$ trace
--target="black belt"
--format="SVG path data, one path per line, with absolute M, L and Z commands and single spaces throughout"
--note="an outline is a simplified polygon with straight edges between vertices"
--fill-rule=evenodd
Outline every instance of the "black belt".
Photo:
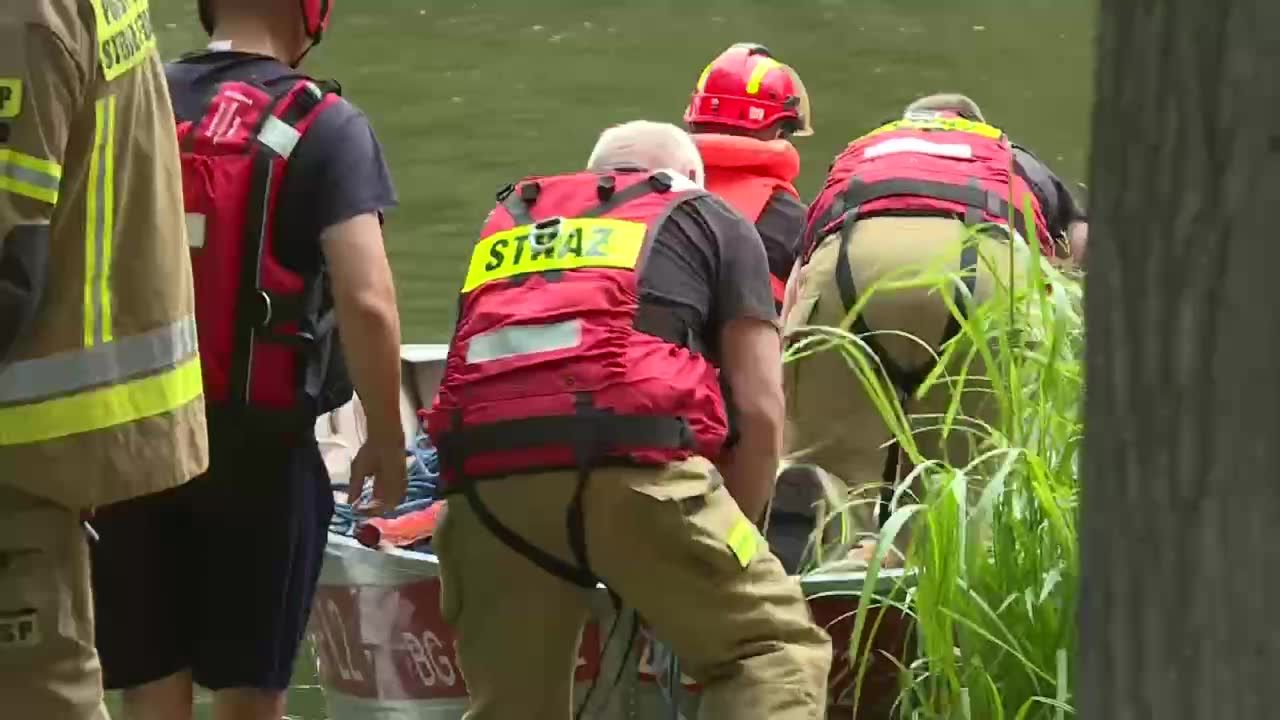
M 590 568 L 585 536 L 583 497 L 593 468 L 610 463 L 609 455 L 629 448 L 690 449 L 694 448 L 694 436 L 687 422 L 681 418 L 664 416 L 621 415 L 593 406 L 591 393 L 580 393 L 575 400 L 575 414 L 538 417 L 467 426 L 461 422 L 461 412 L 455 412 L 453 427 L 436 440 L 442 464 L 450 469 L 455 485 L 448 492 L 462 494 L 485 527 L 507 546 L 551 574 L 584 588 L 594 588 L 598 580 Z M 578 479 L 566 516 L 566 530 L 576 565 L 565 562 L 525 539 L 499 520 L 480 498 L 476 485 L 483 477 L 468 474 L 464 467 L 469 456 L 489 453 L 566 446 L 572 447 Z M 528 467 L 524 473 L 556 469 L 548 467 Z

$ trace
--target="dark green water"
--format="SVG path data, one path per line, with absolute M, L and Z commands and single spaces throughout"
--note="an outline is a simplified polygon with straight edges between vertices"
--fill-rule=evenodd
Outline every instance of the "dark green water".
M 466 254 L 498 188 L 520 177 L 581 168 L 599 131 L 608 124 L 640 118 L 678 122 L 698 73 L 714 55 L 734 41 L 760 41 L 800 72 L 812 96 L 816 136 L 798 141 L 804 164 L 801 191 L 811 195 L 836 151 L 859 133 L 899 112 L 910 99 L 933 91 L 963 91 L 978 100 L 988 118 L 1037 152 L 1069 180 L 1082 180 L 1088 151 L 1088 123 L 1091 101 L 1094 2 L 1081 0 L 616 0 L 611 2 L 580 0 L 349 0 L 339 3 L 331 34 L 307 62 L 313 74 L 341 79 L 348 97 L 367 111 L 387 151 L 402 203 L 388 218 L 387 228 L 406 342 L 447 341 Z M 171 57 L 204 43 L 190 3 L 152 1 L 164 56 Z M 320 720 L 325 714 L 309 656 L 300 661 L 289 710 L 292 717 Z
M 798 142 L 804 162 L 801 190 L 812 194 L 836 151 L 862 131 L 896 113 L 919 94 L 958 89 L 974 95 L 988 116 L 1073 180 L 1083 176 L 1092 85 L 1092 34 L 1094 3 L 1083 0 L 638 0 L 595 2 L 587 0 L 364 0 L 339 3 L 331 34 L 308 62 L 308 70 L 342 80 L 347 96 L 367 111 L 386 149 L 403 204 L 388 218 L 387 233 L 397 279 L 406 341 L 444 341 L 448 337 L 465 255 L 499 187 L 524 175 L 581 168 L 600 129 L 611 123 L 639 118 L 678 122 L 698 73 L 716 53 L 737 40 L 761 41 L 800 72 L 812 96 L 817 135 Z M 166 57 L 196 46 L 203 38 L 190 12 L 155 2 Z

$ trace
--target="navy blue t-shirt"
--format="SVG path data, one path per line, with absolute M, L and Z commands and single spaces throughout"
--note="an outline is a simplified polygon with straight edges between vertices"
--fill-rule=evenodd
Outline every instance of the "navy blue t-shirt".
M 363 214 L 382 211 L 396 206 L 397 198 L 381 148 L 365 114 L 344 99 L 323 111 L 308 129 L 289 160 L 275 220 L 277 258 L 287 266 L 300 272 L 314 272 L 324 266 L 319 240 L 324 229 Z M 282 92 L 305 76 L 271 57 L 233 51 L 207 51 L 168 64 L 166 72 L 175 113 L 181 121 L 198 121 L 221 83 L 239 81 L 260 85 L 272 92 Z

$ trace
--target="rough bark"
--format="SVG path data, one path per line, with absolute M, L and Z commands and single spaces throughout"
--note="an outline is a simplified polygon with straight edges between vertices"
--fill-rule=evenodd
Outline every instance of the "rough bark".
M 1078 717 L 1088 720 L 1200 720 L 1280 717 L 1274 670 L 1280 666 L 1280 231 L 1280 0 L 1101 0 L 1091 174 L 1092 222 L 1087 285 L 1087 399 L 1081 535 L 1083 572 Z

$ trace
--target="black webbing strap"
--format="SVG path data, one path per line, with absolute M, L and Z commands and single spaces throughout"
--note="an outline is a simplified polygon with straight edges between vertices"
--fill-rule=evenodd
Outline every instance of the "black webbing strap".
M 900 399 L 905 402 L 913 397 L 916 391 L 936 365 L 936 359 L 920 367 L 908 370 L 891 358 L 871 331 L 861 313 L 853 319 L 851 330 L 862 339 L 884 367 L 886 373 L 901 394 Z M 969 302 L 976 292 L 978 251 L 971 238 L 966 238 L 960 257 L 960 277 L 964 287 L 955 289 L 954 302 L 960 316 L 949 312 L 939 346 L 943 346 L 959 333 L 961 318 L 968 316 Z M 846 312 L 852 310 L 857 301 L 857 290 L 848 256 L 848 247 L 859 209 L 855 205 L 844 217 L 840 237 L 841 244 L 836 261 L 836 283 Z M 901 458 L 901 448 L 895 439 L 887 449 L 882 475 L 883 482 L 880 493 L 878 518 L 882 528 L 891 515 L 891 506 L 899 475 Z M 966 212 L 966 225 L 974 225 L 984 221 L 980 212 L 974 220 L 974 215 Z M 856 179 L 849 185 L 851 190 L 861 184 Z
M 969 305 L 976 292 L 979 255 L 978 250 L 972 238 L 968 238 L 961 251 L 960 262 L 960 278 L 964 288 L 957 287 L 954 292 L 954 303 L 959 314 L 950 313 L 941 340 L 940 347 L 955 337 L 959 332 L 962 318 L 967 320 Z
M 278 119 L 292 127 L 296 127 L 300 123 L 321 103 L 325 96 L 325 92 L 317 85 L 308 81 L 304 81 L 305 85 L 293 94 L 293 100 L 282 112 L 278 113 Z
M 889 445 L 886 451 L 885 464 L 882 471 L 882 478 L 883 482 L 880 493 L 878 518 L 880 527 L 884 527 L 887 523 L 892 514 L 892 502 L 898 480 L 900 464 L 901 450 L 898 440 L 893 440 Z
M 443 452 L 464 457 L 484 453 L 517 451 L 569 445 L 584 434 L 590 437 L 598 449 L 590 454 L 597 456 L 628 447 L 661 448 L 683 448 L 691 446 L 692 436 L 687 424 L 681 418 L 662 416 L 616 415 L 593 407 L 590 412 L 578 414 L 534 417 L 453 429 L 437 441 Z
M 932 370 L 937 361 L 927 363 L 920 367 L 912 369 L 903 368 L 885 351 L 867 324 L 862 313 L 858 313 L 852 321 L 851 330 L 862 339 L 880 361 L 893 384 L 910 398 Z M 954 301 L 960 317 L 950 313 L 939 345 L 950 341 L 959 332 L 961 319 L 968 317 L 969 300 L 976 292 L 978 252 L 971 239 L 966 239 L 960 258 L 960 275 L 963 286 L 955 289 Z M 836 258 L 835 279 L 845 312 L 852 310 L 857 303 L 858 293 L 848 256 L 848 247 L 859 208 L 855 206 L 847 214 L 840 232 L 841 246 Z M 851 189 L 858 183 L 855 179 Z
M 700 335 L 694 331 L 694 325 L 683 316 L 684 307 L 667 305 L 655 301 L 643 300 L 638 306 L 632 326 L 639 331 L 662 339 L 677 346 L 686 348 L 697 354 L 706 355 L 707 349 Z
M 255 335 L 264 318 L 269 317 L 269 298 L 259 292 L 259 272 L 266 234 L 270 230 L 268 212 L 270 189 L 273 183 L 275 166 L 273 154 L 260 150 L 255 152 L 251 161 L 251 178 L 243 234 L 246 243 L 243 248 L 240 271 L 239 292 L 235 308 L 236 315 L 234 341 L 231 360 L 231 402 L 238 405 L 248 405 L 251 380 L 252 350 Z
M 476 482 L 461 482 L 461 491 L 479 520 L 498 540 L 545 571 L 570 583 L 588 589 L 593 588 L 597 582 L 594 575 L 583 566 L 576 566 L 561 560 L 531 543 L 504 524 L 492 512 L 479 496 Z
M 609 190 L 601 203 L 577 215 L 581 217 L 599 217 L 627 203 L 651 193 L 665 193 L 670 191 L 673 185 L 669 176 L 664 171 L 651 174 L 646 181 L 634 184 L 621 191 Z
M 935 181 L 917 179 L 890 179 L 869 183 L 861 182 L 854 178 L 842 196 L 846 208 L 852 208 L 880 199 L 896 196 L 913 196 L 924 197 L 961 204 L 966 207 L 965 218 L 966 225 L 976 225 L 985 221 L 988 216 L 1007 220 L 1011 214 L 1011 205 L 997 194 L 982 188 L 973 178 L 965 186 Z M 1025 238 L 1029 237 L 1024 219 L 1020 213 L 1013 213 L 1015 229 Z
M 231 403 L 242 406 L 248 404 L 252 371 L 252 347 L 258 332 L 277 322 L 299 318 L 302 312 L 296 308 L 290 309 L 286 298 L 268 293 L 260 287 L 260 271 L 267 234 L 270 230 L 270 196 L 275 178 L 275 160 L 280 157 L 275 150 L 258 139 L 267 121 L 272 117 L 292 127 L 307 117 L 324 100 L 324 92 L 308 81 L 301 81 L 276 97 L 253 129 L 255 148 L 251 163 L 251 175 L 243 236 L 245 240 L 240 271 L 239 296 L 236 302 L 236 328 L 231 360 Z
M 616 190 L 616 177 L 612 175 L 605 175 L 598 178 L 597 185 L 597 196 L 600 202 L 606 202 L 611 199 Z
M 573 216 L 575 217 L 598 217 L 638 198 L 653 192 L 666 193 L 674 187 L 671 178 L 664 172 L 658 172 L 650 175 L 645 182 L 637 183 L 621 191 L 616 191 L 616 177 L 612 175 L 603 175 L 598 179 L 596 193 L 600 203 Z M 530 211 L 540 196 L 541 188 L 537 181 L 527 181 L 517 186 L 509 184 L 496 194 L 496 200 L 509 212 L 516 226 L 536 224 Z
M 518 226 L 534 223 L 530 211 L 540 193 L 540 185 L 535 181 L 529 181 L 519 186 L 518 192 L 504 190 L 500 195 L 500 202 L 512 217 L 514 224 Z
M 884 349 L 867 324 L 863 313 L 859 313 L 854 316 L 850 328 L 856 336 L 863 340 L 874 355 L 880 362 L 889 378 L 898 389 L 910 396 L 922 381 L 925 374 L 906 370 L 893 359 Z M 841 301 L 846 313 L 853 309 L 857 303 L 858 293 L 848 256 L 848 247 L 858 209 L 854 207 L 849 211 L 840 231 L 840 248 L 837 254 L 835 273 L 835 278 Z
M 609 452 L 629 447 L 664 448 L 688 448 L 693 446 L 693 436 L 688 424 L 680 418 L 657 416 L 622 416 L 593 406 L 591 393 L 581 393 L 575 398 L 575 414 L 522 419 L 469 427 L 463 425 L 460 413 L 455 413 L 452 429 L 436 442 L 442 458 L 451 467 L 458 490 L 463 493 L 482 524 L 503 543 L 550 574 L 583 588 L 594 588 L 597 580 L 590 568 L 585 532 L 584 497 L 592 471 Z M 578 474 L 573 496 L 566 510 L 566 534 L 576 565 L 564 561 L 530 542 L 500 521 L 482 501 L 476 489 L 478 478 L 466 475 L 464 468 L 467 457 L 472 454 L 523 450 L 571 445 Z M 621 602 L 614 597 L 615 607 Z
M 263 323 L 258 338 L 263 341 L 300 347 L 307 347 L 330 334 L 338 324 L 335 308 L 327 307 L 313 319 L 309 317 L 311 301 L 303 294 L 280 296 L 264 291 L 260 294 L 269 298 L 271 312 L 269 320 Z M 276 331 L 277 327 L 291 322 L 296 323 L 297 329 L 286 331 Z

